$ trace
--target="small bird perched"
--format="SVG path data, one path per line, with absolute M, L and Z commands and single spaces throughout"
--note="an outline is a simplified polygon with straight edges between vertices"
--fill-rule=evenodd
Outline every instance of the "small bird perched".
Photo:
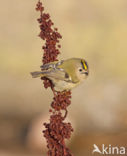
M 40 77 L 45 77 L 51 80 L 54 86 L 54 89 L 57 91 L 66 91 L 70 90 L 80 84 L 88 76 L 89 72 L 88 66 L 87 62 L 83 59 L 79 58 L 70 58 L 70 59 L 58 61 L 48 63 L 41 66 L 40 67 L 42 71 L 31 72 L 31 74 L 33 78 Z

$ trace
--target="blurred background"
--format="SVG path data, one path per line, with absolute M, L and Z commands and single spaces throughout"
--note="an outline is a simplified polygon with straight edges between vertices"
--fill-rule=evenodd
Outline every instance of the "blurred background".
M 82 0 L 66 0 L 62 1 L 58 0 L 43 0 L 46 12 L 49 12 L 53 21 L 58 28 L 63 37 L 60 44 L 62 45 L 60 59 L 74 57 L 82 57 L 86 59 L 89 65 L 90 73 L 88 79 L 81 85 L 72 91 L 72 103 L 68 109 L 69 113 L 68 118 L 74 128 L 74 132 L 68 145 L 74 155 L 79 156 L 92 156 L 93 144 L 97 144 L 100 148 L 102 144 L 116 146 L 127 146 L 127 0 L 114 0 L 106 1 L 98 0 L 94 1 Z M 32 79 L 30 73 L 31 71 L 38 70 L 41 64 L 42 52 L 41 48 L 44 43 L 37 35 L 39 34 L 40 30 L 36 20 L 39 16 L 39 13 L 35 11 L 36 1 L 1 0 L 0 11 L 0 46 L 0 130 L 0 156 L 27 156 L 34 155 L 38 156 L 42 155 L 46 155 L 46 147 L 42 132 L 43 128 L 43 122 L 48 121 L 50 113 L 48 112 L 53 95 L 50 89 L 44 90 L 43 83 L 40 79 Z

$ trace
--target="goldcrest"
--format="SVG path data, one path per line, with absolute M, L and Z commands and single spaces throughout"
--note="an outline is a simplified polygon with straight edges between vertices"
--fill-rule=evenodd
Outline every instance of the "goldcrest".
M 78 85 L 86 79 L 89 73 L 88 65 L 86 61 L 84 59 L 78 58 L 69 58 L 71 59 L 64 60 L 53 62 L 48 63 L 41 66 L 41 71 L 31 72 L 31 74 L 33 78 L 40 77 L 45 77 L 51 80 L 54 86 L 54 89 L 57 91 L 65 91 L 70 90 Z

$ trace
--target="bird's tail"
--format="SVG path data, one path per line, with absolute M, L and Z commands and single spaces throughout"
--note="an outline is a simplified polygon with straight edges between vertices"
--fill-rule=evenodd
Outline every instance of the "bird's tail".
M 31 74 L 33 78 L 42 77 L 44 76 L 44 73 L 42 72 L 37 71 L 29 73 Z

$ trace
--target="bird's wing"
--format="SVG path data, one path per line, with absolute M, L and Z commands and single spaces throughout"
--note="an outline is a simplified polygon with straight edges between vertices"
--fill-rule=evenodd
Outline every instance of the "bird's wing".
M 72 82 L 72 81 L 68 74 L 62 69 L 59 69 L 55 68 L 57 69 L 52 68 L 49 70 L 44 70 L 43 69 L 42 74 L 46 75 L 44 76 L 50 79 L 55 79 L 64 81 L 69 82 L 73 83 Z
M 48 63 L 41 66 L 40 67 L 42 71 L 42 75 L 43 74 L 48 78 L 56 79 L 65 81 L 70 82 L 71 82 L 71 79 L 68 74 L 64 69 L 58 67 L 64 62 L 62 59 L 61 61 L 57 61 Z
M 40 66 L 40 67 L 42 71 L 45 70 L 50 70 L 55 69 L 64 62 L 63 61 L 62 59 L 61 61 L 57 61 L 48 63 Z
M 62 68 L 64 60 L 60 60 L 62 61 L 57 61 L 53 62 L 40 66 L 40 67 L 42 71 L 43 74 L 44 72 L 44 74 L 47 78 L 56 79 L 72 83 L 77 83 L 77 81 L 72 80 L 71 76 L 69 75 L 67 71 L 66 71 Z

